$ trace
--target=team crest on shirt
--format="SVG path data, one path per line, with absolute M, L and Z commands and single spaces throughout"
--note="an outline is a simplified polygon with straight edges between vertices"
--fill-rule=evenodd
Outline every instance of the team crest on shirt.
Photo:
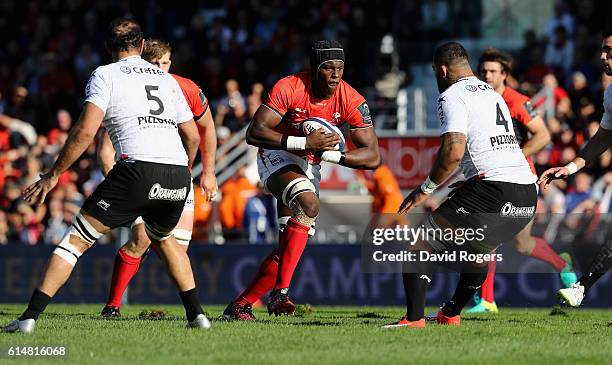
M 340 120 L 341 116 L 342 115 L 338 112 L 335 112 L 332 117 L 332 121 L 336 124 L 338 124 Z

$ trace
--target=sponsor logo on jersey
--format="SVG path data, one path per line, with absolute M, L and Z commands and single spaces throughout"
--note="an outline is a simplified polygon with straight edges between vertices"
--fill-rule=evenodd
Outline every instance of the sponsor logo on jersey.
M 151 187 L 148 196 L 149 199 L 157 200 L 178 201 L 185 200 L 187 196 L 187 186 L 179 189 L 171 189 L 163 188 L 158 182 Z
M 438 100 L 438 108 L 437 108 L 441 125 L 443 125 L 445 123 L 445 119 L 442 104 L 442 102 L 446 102 L 445 101 L 444 97 L 440 97 Z
M 110 204 L 106 202 L 102 199 L 97 202 L 97 206 L 98 206 L 105 211 L 110 207 Z
M 511 202 L 506 202 L 501 209 L 500 214 L 502 217 L 515 218 L 529 218 L 533 216 L 535 211 L 535 206 L 523 207 L 518 207 L 514 206 Z
M 473 92 L 475 92 L 479 89 L 474 85 L 466 85 L 465 87 L 468 91 Z
M 145 67 L 141 67 L 133 66 L 131 69 L 137 74 L 143 74 L 158 75 L 162 75 L 166 74 L 162 70 L 155 68 Z
M 283 162 L 284 160 L 281 156 L 277 154 L 274 154 L 267 157 L 271 165 L 274 166 L 275 166 Z
M 470 214 L 464 207 L 459 207 L 456 211 L 456 212 L 464 217 Z
M 431 279 L 426 275 L 424 274 L 420 276 L 421 281 L 422 280 L 426 280 L 429 283 L 431 283 Z
M 121 67 L 120 65 L 120 71 L 126 74 L 130 74 L 132 72 L 129 66 L 122 65 Z
M 516 136 L 512 134 L 502 134 L 504 135 L 499 135 L 490 137 L 490 142 L 492 147 L 497 147 L 505 145 L 514 145 L 518 146 L 518 142 Z
M 139 126 L 140 125 L 145 124 L 163 124 L 172 126 L 178 129 L 176 121 L 169 119 L 160 118 L 153 116 L 140 116 L 137 118 Z

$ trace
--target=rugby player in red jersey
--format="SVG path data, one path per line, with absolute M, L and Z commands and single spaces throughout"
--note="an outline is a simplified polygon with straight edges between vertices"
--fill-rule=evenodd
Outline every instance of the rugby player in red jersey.
M 271 289 L 268 313 L 292 315 L 296 308 L 289 298 L 288 292 L 292 276 L 305 247 L 310 233 L 314 233 L 314 224 L 319 211 L 318 187 L 320 180 L 320 160 L 358 169 L 376 169 L 381 163 L 377 140 L 368 105 L 363 97 L 342 79 L 345 63 L 344 51 L 339 41 L 316 41 L 312 47 L 310 57 L 310 71 L 294 74 L 281 79 L 275 84 L 264 103 L 258 108 L 247 130 L 247 143 L 259 147 L 258 166 L 260 177 L 266 189 L 278 199 L 279 247 L 264 259 L 253 281 L 224 311 L 223 318 L 238 320 L 255 320 L 251 308 L 252 304 Z M 301 124 L 310 117 L 319 117 L 338 127 L 346 123 L 350 126 L 350 137 L 356 148 L 346 152 L 333 149 L 341 141 L 337 135 L 316 130 L 304 137 Z
M 495 49 L 488 49 L 480 57 L 478 67 L 481 79 L 494 88 L 497 93 L 501 94 L 509 109 L 513 123 L 515 134 L 534 175 L 536 171 L 531 156 L 543 149 L 550 140 L 550 135 L 542 118 L 535 112 L 528 97 L 506 85 L 507 78 L 510 74 L 512 65 L 512 56 Z M 560 274 L 560 278 L 564 287 L 570 287 L 578 278 L 573 271 L 569 254 L 557 254 L 545 239 L 532 236 L 531 231 L 533 220 L 513 239 L 512 245 L 518 253 L 536 258 L 549 264 Z M 466 313 L 498 312 L 494 297 L 494 281 L 496 262 L 492 261 L 489 265 L 487 277 L 481 288 L 481 298 L 476 300 L 476 305 Z
M 208 201 L 212 200 L 216 194 L 217 188 L 215 173 L 215 159 L 217 143 L 213 118 L 206 98 L 200 88 L 191 80 L 177 75 L 171 74 L 178 83 L 192 112 L 200 133 L 200 150 L 204 167 L 199 184 L 204 190 L 204 195 Z M 145 231 L 142 218 L 138 218 L 131 225 L 131 237 L 118 251 L 114 264 L 109 296 L 106 304 L 101 313 L 102 317 L 119 317 L 122 296 L 130 281 L 137 272 L 143 256 L 151 243 Z M 142 58 L 149 62 L 158 66 L 162 70 L 168 73 L 171 63 L 171 48 L 169 44 L 157 39 L 150 39 L 145 42 Z M 181 248 L 187 250 L 192 234 L 194 211 L 194 193 L 192 188 L 179 221 L 173 232 Z M 113 168 L 115 151 L 106 131 L 101 138 L 98 152 L 101 168 L 105 176 Z

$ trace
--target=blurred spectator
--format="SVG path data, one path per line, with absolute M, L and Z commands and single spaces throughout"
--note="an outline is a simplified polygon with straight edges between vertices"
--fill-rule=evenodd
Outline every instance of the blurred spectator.
M 47 133 L 48 143 L 53 145 L 60 143 L 60 136 L 64 139 L 66 138 L 70 129 L 72 125 L 72 118 L 69 112 L 64 109 L 60 109 L 56 115 L 56 120 L 57 126 L 53 128 Z M 63 141 L 59 144 L 63 145 Z
M 211 222 L 210 221 L 212 210 L 212 203 L 207 202 L 202 189 L 198 186 L 194 184 L 194 220 L 192 238 L 194 241 L 198 240 L 207 241 Z
M 239 90 L 239 86 L 237 80 L 231 79 L 226 82 L 226 89 L 227 95 L 221 99 L 217 107 L 217 113 L 215 119 L 215 125 L 220 126 L 222 125 L 230 129 L 231 132 L 235 132 L 239 130 L 247 124 L 247 118 L 245 101 Z
M 252 118 L 256 111 L 263 102 L 263 96 L 264 86 L 260 83 L 255 83 L 252 87 L 252 93 L 247 97 L 248 111 L 248 115 L 249 119 Z
M 58 244 L 63 237 L 72 221 L 65 222 L 64 215 L 63 204 L 61 200 L 56 198 L 48 200 L 49 212 L 48 211 L 47 227 L 44 235 L 44 239 L 46 243 L 55 245 Z
M 558 36 L 557 31 L 558 27 L 562 27 L 566 30 L 567 35 L 572 36 L 574 32 L 574 17 L 569 11 L 568 5 L 566 0 L 556 0 L 554 7 L 554 13 L 548 21 L 545 27 L 544 31 L 544 35 L 548 38 L 549 42 L 554 43 L 558 40 L 557 37 Z
M 371 207 L 371 211 L 375 216 L 375 222 L 372 223 L 376 227 L 394 227 L 397 225 L 405 225 L 409 223 L 406 215 L 400 215 L 396 214 L 403 200 L 403 197 L 396 178 L 390 168 L 386 165 L 382 165 L 373 171 L 367 171 L 363 170 L 359 177 L 367 188 L 373 199 Z
M 582 211 L 585 209 L 585 205 L 581 205 L 590 199 L 590 194 L 592 179 L 589 175 L 583 172 L 576 173 L 574 180 L 573 189 L 567 194 L 566 199 L 566 213 L 573 213 L 577 211 Z M 592 202 L 588 202 L 587 206 L 591 206 Z
M 547 65 L 562 71 L 562 75 L 567 79 L 573 64 L 574 52 L 574 45 L 572 40 L 568 38 L 567 30 L 562 26 L 558 26 L 555 30 L 555 34 L 554 41 L 550 41 L 547 46 L 544 58 L 544 60 Z
M 446 36 L 450 29 L 449 24 L 451 20 L 450 18 L 449 5 L 447 0 L 425 0 L 423 5 L 421 8 L 422 28 L 426 33 L 428 38 L 435 39 L 440 39 Z
M 74 69 L 80 85 L 84 86 L 89 77 L 92 72 L 97 66 L 101 64 L 101 58 L 99 54 L 89 43 L 84 43 L 80 48 L 74 59 Z
M 245 175 L 245 167 L 239 169 L 232 177 L 222 185 L 219 189 L 222 195 L 219 209 L 220 219 L 225 238 L 241 238 L 244 236 L 243 227 L 243 222 L 246 204 L 248 199 L 256 193 L 255 187 L 248 179 Z
M 7 218 L 7 214 L 2 210 L 0 210 L 0 245 L 4 245 L 8 244 L 8 232 L 9 230 Z
M 31 125 L 36 126 L 35 111 L 31 103 L 28 98 L 29 92 L 24 86 L 18 86 L 14 88 L 12 97 L 10 102 L 7 106 L 5 110 L 5 114 L 9 116 L 26 122 Z
M 7 104 L 5 99 L 4 99 L 1 90 L 0 92 L 0 114 L 4 114 L 6 109 Z
M 276 240 L 277 229 L 276 224 L 276 201 L 273 196 L 264 192 L 263 184 L 258 183 L 256 193 L 248 199 L 246 203 L 242 227 L 246 233 L 249 244 L 261 244 Z

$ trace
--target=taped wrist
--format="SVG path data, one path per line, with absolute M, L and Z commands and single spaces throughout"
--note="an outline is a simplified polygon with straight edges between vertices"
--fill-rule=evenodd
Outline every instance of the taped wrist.
M 284 150 L 305 150 L 306 148 L 306 137 L 287 136 L 283 136 L 281 140 L 281 145 Z

